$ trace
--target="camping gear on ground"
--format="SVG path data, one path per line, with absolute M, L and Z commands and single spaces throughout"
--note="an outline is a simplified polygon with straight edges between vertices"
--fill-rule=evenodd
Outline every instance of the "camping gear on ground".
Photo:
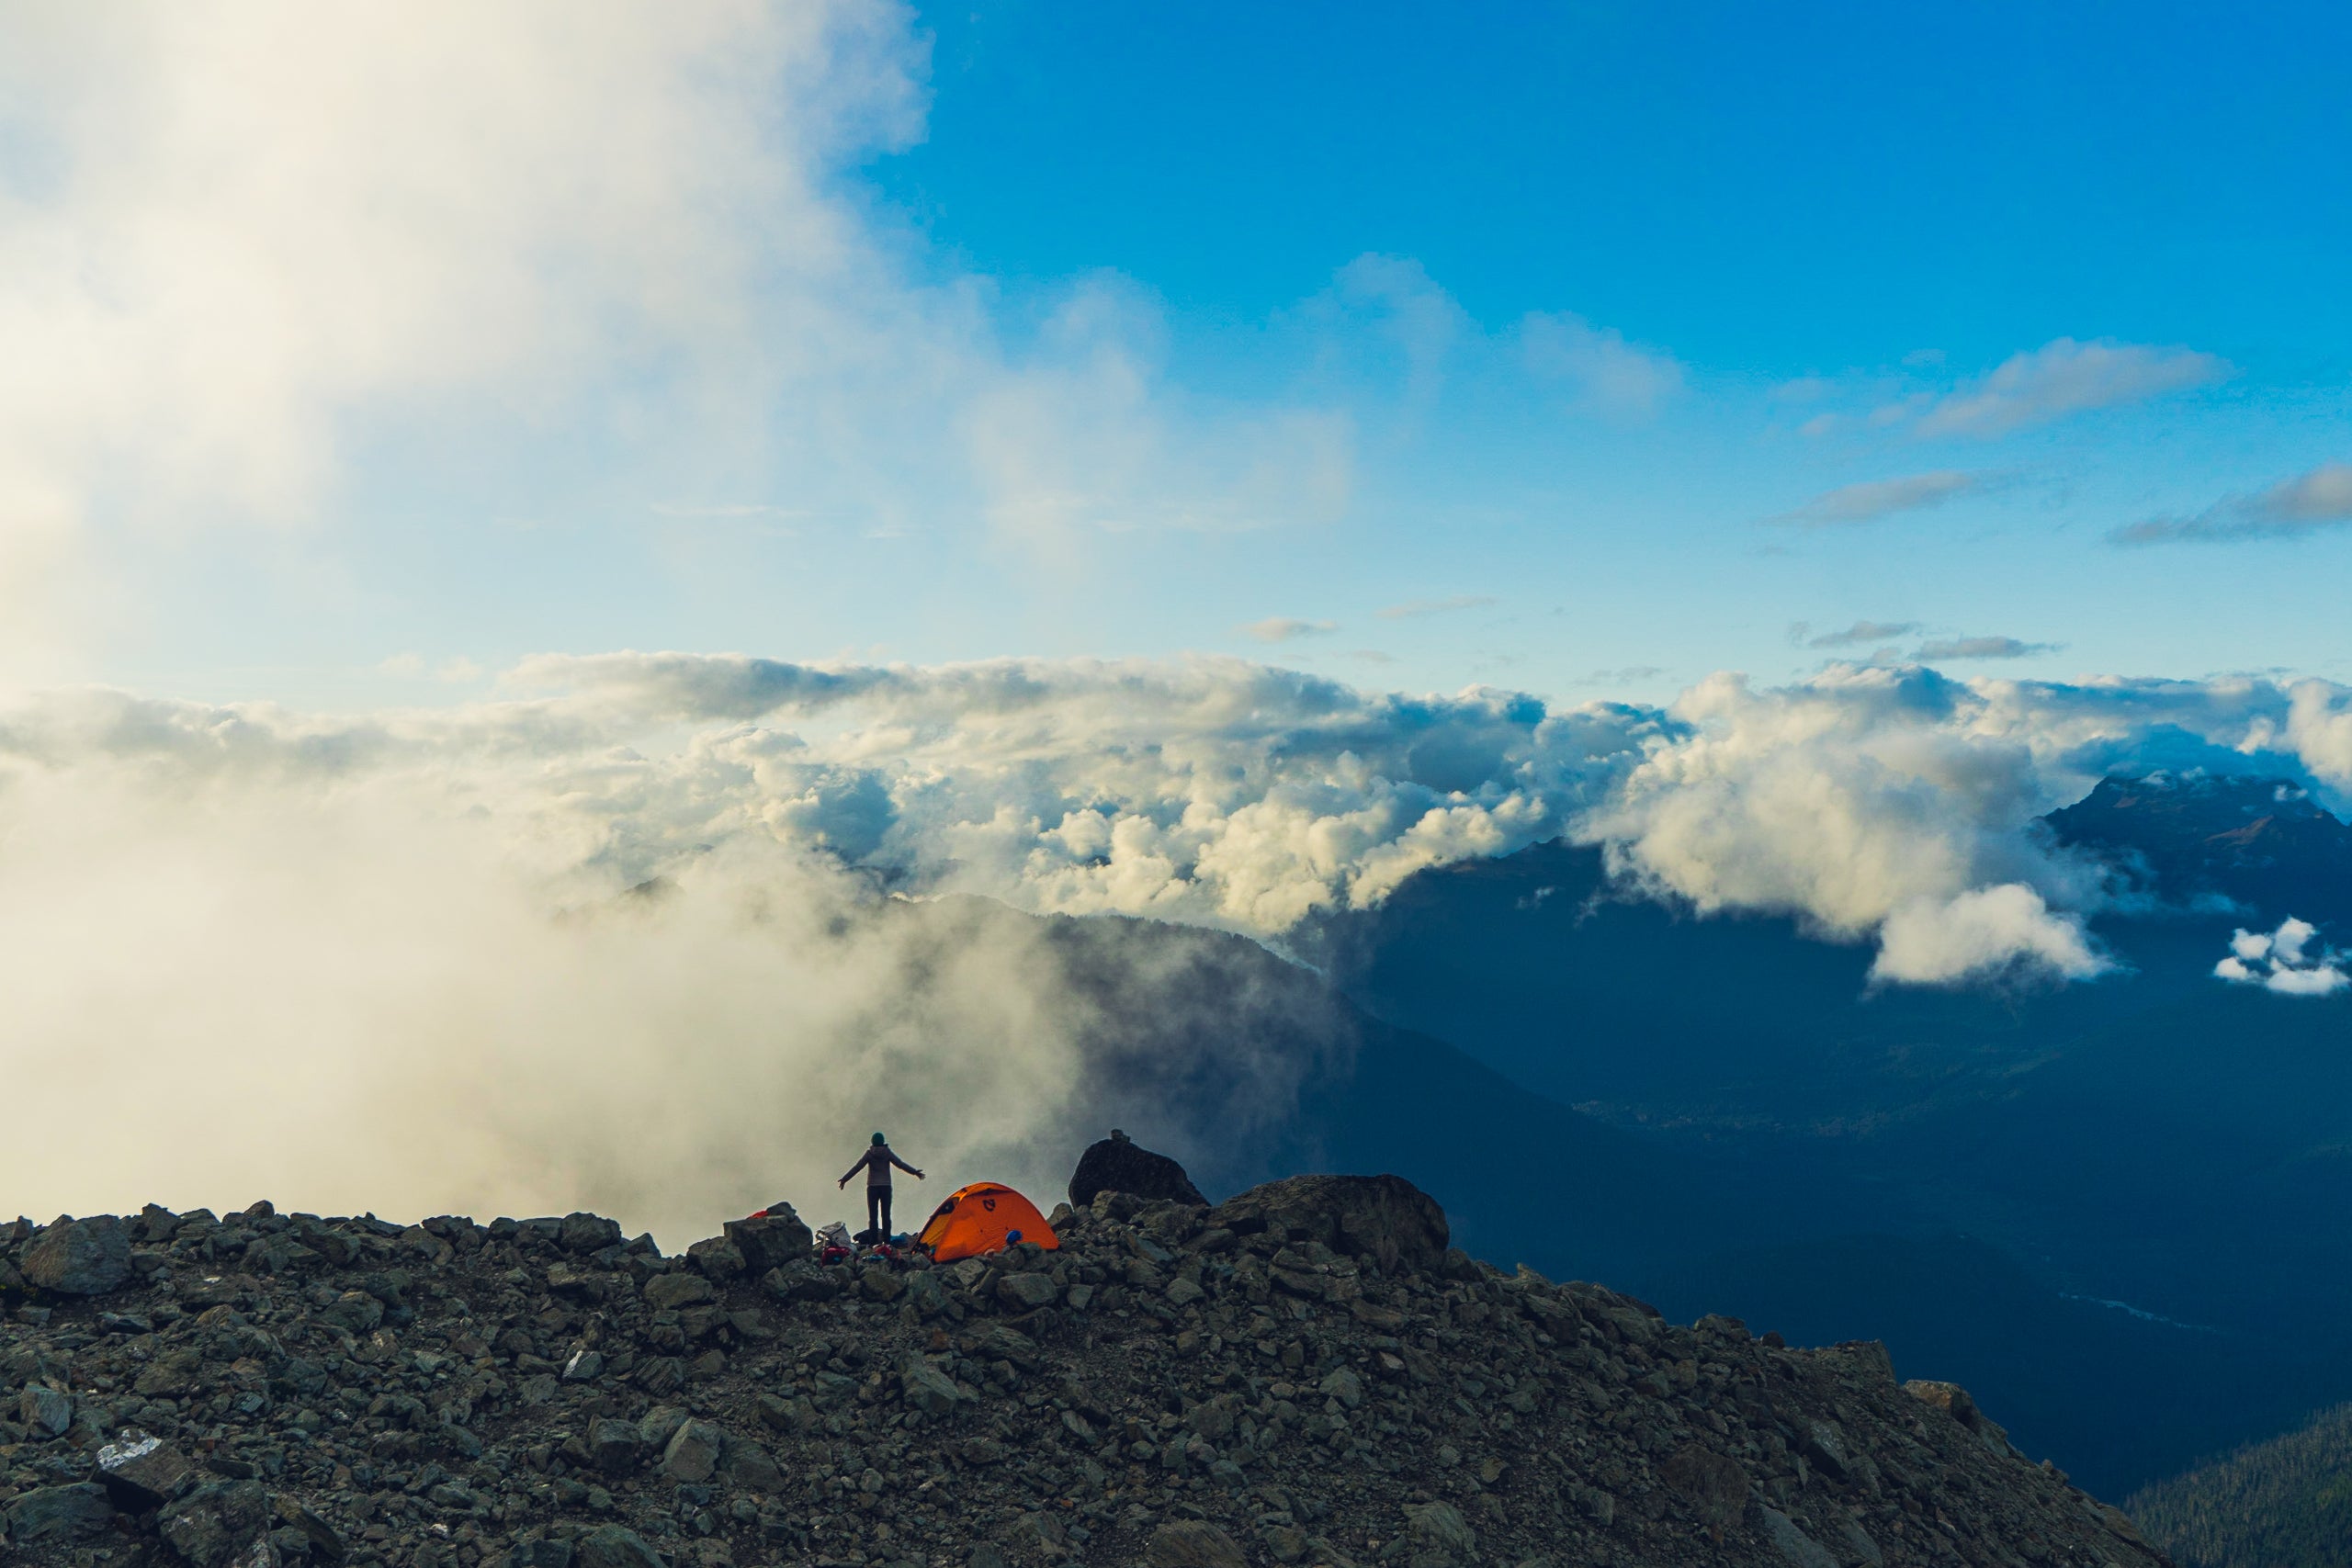
M 917 1237 L 916 1245 L 929 1248 L 935 1261 L 943 1263 L 998 1251 L 1024 1240 L 1046 1250 L 1058 1249 L 1058 1239 L 1035 1204 L 1016 1191 L 1000 1183 L 979 1182 L 959 1189 L 940 1204 Z

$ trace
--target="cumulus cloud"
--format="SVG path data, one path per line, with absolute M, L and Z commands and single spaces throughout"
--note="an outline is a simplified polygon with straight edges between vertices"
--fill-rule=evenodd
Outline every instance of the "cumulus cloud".
M 2062 336 L 2038 349 L 2015 355 L 1984 377 L 1930 402 L 1914 427 L 1920 436 L 1997 437 L 2086 412 L 2140 401 L 2219 381 L 2235 373 L 2234 367 L 2218 356 L 2183 347 L 2125 344 L 2105 339 L 2086 342 Z
M 2026 739 L 1987 730 L 1980 694 L 1928 671 L 1844 668 L 1801 687 L 1758 692 L 1741 677 L 1714 676 L 1683 695 L 1670 710 L 1685 730 L 1655 742 L 1617 796 L 1586 823 L 1630 879 L 1711 913 L 1745 909 L 1792 913 L 1832 940 L 1881 936 L 1874 976 L 1889 981 L 1951 983 L 2014 964 L 2042 964 L 2072 978 L 2099 970 L 2076 912 L 2098 897 L 2097 874 L 2038 849 L 2021 829 L 2043 807 L 2047 786 Z
M 2035 656 L 2057 650 L 2063 645 L 2025 641 L 2012 637 L 1994 636 L 1952 637 L 1928 641 L 1916 649 L 1915 658 L 1924 661 L 1938 661 L 2017 659 Z
M 2215 964 L 2214 976 L 2234 984 L 2258 986 L 2276 994 L 2302 997 L 2328 996 L 2352 984 L 2345 969 L 2343 955 L 2331 949 L 2312 952 L 2311 945 L 2318 934 L 2316 926 L 2290 916 L 2269 934 L 2238 929 L 2232 937 L 2230 953 Z
M 1327 620 L 1308 620 L 1292 617 L 1270 617 L 1236 628 L 1243 635 L 1260 641 L 1277 644 L 1309 637 L 1330 635 L 1339 629 L 1337 623 Z
M 2109 542 L 2129 547 L 2172 543 L 2236 543 L 2258 540 L 2301 538 L 2352 524 L 2352 463 L 2328 463 L 2255 494 L 2231 497 L 2192 516 L 2150 519 L 2118 529 L 2109 536 Z
M 1859 482 L 1832 490 L 1767 521 L 1789 526 L 1813 528 L 1868 523 L 1898 513 L 1933 508 L 1955 498 L 1981 491 L 1987 481 L 1980 475 L 1954 470 L 1940 470 L 1884 479 Z
M 2352 786 L 2352 704 L 2346 704 L 2340 689 L 2316 679 L 2292 685 L 2284 726 L 2286 741 L 2315 775 L 2341 787 Z

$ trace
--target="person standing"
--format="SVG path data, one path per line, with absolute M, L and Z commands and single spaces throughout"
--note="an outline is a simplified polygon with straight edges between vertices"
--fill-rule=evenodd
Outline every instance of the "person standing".
M 892 1197 L 892 1167 L 905 1170 L 920 1180 L 926 1179 L 922 1171 L 900 1160 L 888 1145 L 884 1134 L 875 1132 L 870 1145 L 837 1183 L 838 1188 L 845 1189 L 848 1180 L 863 1168 L 866 1172 L 866 1194 L 869 1218 L 868 1230 L 878 1242 L 889 1237 Z

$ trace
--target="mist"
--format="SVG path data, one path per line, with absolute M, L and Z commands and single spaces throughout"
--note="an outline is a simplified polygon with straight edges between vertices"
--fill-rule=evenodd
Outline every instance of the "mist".
M 748 839 L 692 860 L 661 888 L 633 895 L 587 874 L 552 875 L 484 814 L 436 813 L 397 786 L 152 793 L 84 772 L 11 785 L 0 872 L 0 929 L 8 1015 L 0 1057 L 11 1132 L 0 1158 L 0 1192 L 27 1212 L 242 1207 L 256 1199 L 320 1213 L 526 1214 L 593 1208 L 679 1245 L 780 1197 L 820 1219 L 851 1212 L 830 1184 L 876 1129 L 936 1178 L 910 1192 L 944 1196 L 959 1174 L 1035 1182 L 1069 1161 L 1050 1135 L 1076 1080 L 1072 999 L 1017 927 L 974 928 L 952 946 L 900 921 L 837 864 Z

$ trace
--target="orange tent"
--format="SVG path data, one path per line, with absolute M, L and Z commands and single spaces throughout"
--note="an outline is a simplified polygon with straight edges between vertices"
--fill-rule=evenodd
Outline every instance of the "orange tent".
M 1058 1239 L 1035 1204 L 1012 1190 L 999 1183 L 980 1182 L 961 1188 L 939 1204 L 917 1238 L 917 1244 L 930 1249 L 935 1261 L 946 1262 L 1001 1250 L 1016 1238 L 1051 1251 L 1058 1248 Z

